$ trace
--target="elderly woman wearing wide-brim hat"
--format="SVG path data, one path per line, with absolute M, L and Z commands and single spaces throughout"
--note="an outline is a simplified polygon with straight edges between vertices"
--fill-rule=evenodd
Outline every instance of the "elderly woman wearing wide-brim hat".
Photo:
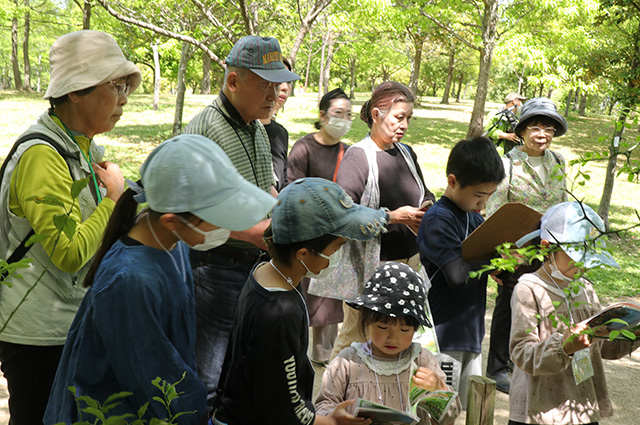
M 562 155 L 549 149 L 554 138 L 564 135 L 568 128 L 566 120 L 558 112 L 556 106 L 549 98 L 532 98 L 524 104 L 519 122 L 515 129 L 515 133 L 524 140 L 523 145 L 514 148 L 503 157 L 503 162 L 506 176 L 488 202 L 486 209 L 487 216 L 491 215 L 504 204 L 510 202 L 520 202 L 543 213 L 552 206 L 567 200 L 565 166 L 565 161 Z M 498 391 L 509 392 L 510 380 L 507 372 L 509 368 L 509 335 L 511 324 L 511 313 L 510 300 L 512 291 L 519 275 L 539 267 L 539 263 L 528 267 L 520 267 L 515 275 L 498 287 L 498 294 L 491 327 L 491 338 L 487 366 L 487 376 L 496 380 Z
M 87 267 L 98 248 L 108 220 L 124 188 L 123 177 L 118 165 L 102 160 L 104 149 L 93 142 L 94 136 L 112 129 L 120 118 L 128 95 L 140 85 L 141 75 L 137 67 L 126 59 L 114 38 L 104 32 L 86 30 L 67 34 L 55 40 L 50 50 L 50 82 L 45 96 L 51 107 L 18 139 L 3 165 L 0 190 L 0 257 L 14 261 L 23 257 L 35 259 L 28 268 L 7 278 L 12 287 L 2 286 L 0 297 L 0 326 L 4 325 L 27 292 L 31 290 L 27 299 L 17 310 L 0 336 L 0 360 L 3 372 L 8 382 L 11 423 L 15 425 L 41 423 L 51 385 L 68 331 L 84 293 L 81 283 Z M 54 217 L 69 211 L 76 224 L 75 236 L 58 235 Z M 70 192 L 72 182 L 89 177 L 89 183 L 74 200 Z M 23 244 L 32 232 L 50 237 L 27 248 Z M 56 198 L 62 205 L 50 202 L 38 203 L 29 200 L 32 196 Z M 35 287 L 31 288 L 42 273 L 42 277 Z

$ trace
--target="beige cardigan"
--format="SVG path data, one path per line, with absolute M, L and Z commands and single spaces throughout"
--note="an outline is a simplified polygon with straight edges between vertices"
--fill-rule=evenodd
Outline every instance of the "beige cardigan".
M 443 382 L 447 378 L 441 369 L 435 356 L 415 342 L 404 352 L 401 361 L 382 359 L 374 356 L 377 372 L 377 382 L 375 372 L 366 364 L 371 362 L 370 357 L 363 354 L 368 343 L 353 343 L 351 347 L 346 348 L 333 360 L 324 373 L 322 380 L 322 388 L 315 402 L 317 415 L 330 415 L 337 405 L 346 400 L 361 398 L 379 403 L 378 384 L 385 405 L 397 409 L 407 408 L 407 393 L 400 394 L 400 388 L 403 392 L 409 388 L 410 364 L 413 360 L 417 366 L 434 370 Z M 460 400 L 457 396 L 440 424 L 452 424 L 461 411 Z M 427 413 L 419 408 L 420 424 L 430 424 Z M 346 409 L 350 414 L 354 413 L 355 408 L 353 404 Z
M 548 316 L 554 312 L 553 302 L 558 302 L 557 315 L 569 317 L 565 296 L 541 270 L 541 275 L 534 273 L 523 275 L 516 286 L 511 300 L 512 312 L 512 325 L 510 339 L 510 356 L 515 365 L 510 390 L 510 420 L 531 424 L 587 424 L 612 415 L 613 409 L 608 393 L 602 359 L 617 359 L 629 354 L 640 345 L 639 339 L 632 343 L 628 341 L 596 339 L 590 347 L 594 377 L 576 385 L 571 367 L 571 358 L 562 350 L 562 337 L 566 326 L 559 320 L 554 327 Z M 582 279 L 584 288 L 569 300 L 574 323 L 579 323 L 602 309 L 594 289 L 589 281 Z M 539 324 L 537 315 L 543 319 Z M 585 303 L 578 306 L 573 303 Z

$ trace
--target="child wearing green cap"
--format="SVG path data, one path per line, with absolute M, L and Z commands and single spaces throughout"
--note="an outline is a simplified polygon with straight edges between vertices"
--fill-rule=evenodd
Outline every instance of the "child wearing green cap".
M 275 425 L 370 424 L 368 420 L 353 417 L 345 412 L 346 403 L 340 405 L 328 416 L 317 415 L 312 401 L 314 370 L 307 356 L 309 333 L 309 324 L 307 304 L 299 288 L 301 278 L 321 276 L 336 267 L 340 260 L 342 246 L 347 239 L 366 240 L 377 237 L 386 224 L 386 214 L 382 209 L 375 210 L 358 205 L 335 183 L 321 178 L 302 178 L 289 185 L 280 193 L 272 214 L 271 225 L 264 234 L 272 260 L 257 265 L 251 273 L 241 293 L 236 308 L 233 331 L 221 379 L 221 385 L 211 423 L 217 425 L 271 424 Z
M 605 228 L 601 218 L 587 205 L 577 202 L 563 202 L 550 208 L 542 217 L 540 230 L 529 235 L 530 239 L 539 235 L 543 247 L 552 248 L 542 267 L 535 272 L 521 276 L 514 290 L 511 302 L 513 314 L 510 341 L 510 354 L 515 366 L 510 390 L 510 406 L 509 425 L 532 424 L 596 424 L 602 418 L 613 415 L 612 403 L 608 395 L 602 359 L 618 359 L 639 347 L 640 340 L 613 340 L 594 338 L 583 332 L 588 329 L 587 320 L 602 309 L 595 291 L 590 281 L 580 276 L 578 289 L 571 289 L 570 285 L 580 271 L 604 265 L 619 267 L 605 248 L 603 239 L 594 239 Z M 552 314 L 569 318 L 571 326 L 567 326 L 561 321 L 550 318 Z M 525 237 L 519 243 L 527 242 Z

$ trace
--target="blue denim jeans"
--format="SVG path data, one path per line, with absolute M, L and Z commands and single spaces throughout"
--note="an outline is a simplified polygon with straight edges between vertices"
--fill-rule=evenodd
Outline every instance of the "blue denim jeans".
M 196 357 L 199 377 L 205 385 L 208 391 L 207 402 L 207 418 L 213 409 L 217 389 L 232 328 L 235 306 L 240 293 L 253 267 L 253 262 L 247 262 L 209 252 L 200 252 L 192 250 L 190 256 L 195 288 L 195 300 L 197 332 L 196 337 Z

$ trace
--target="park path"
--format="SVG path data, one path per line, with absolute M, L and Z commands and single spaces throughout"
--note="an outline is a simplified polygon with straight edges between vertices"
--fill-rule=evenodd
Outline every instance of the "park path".
M 613 417 L 601 420 L 599 425 L 638 425 L 640 416 L 640 385 L 638 385 L 638 377 L 640 377 L 640 348 L 629 356 L 615 361 L 605 361 L 605 368 L 610 396 L 614 404 L 615 413 Z M 508 420 L 508 395 L 497 392 L 494 414 L 494 425 L 506 425 Z M 0 374 L 0 425 L 8 425 L 9 416 L 8 407 L 8 393 L 5 378 Z M 483 357 L 486 362 L 486 354 L 488 350 L 491 311 L 487 311 L 485 318 L 487 333 L 483 342 Z M 314 391 L 314 398 L 319 390 L 324 369 L 314 365 L 316 372 Z M 465 425 L 465 412 L 456 420 L 455 425 Z

